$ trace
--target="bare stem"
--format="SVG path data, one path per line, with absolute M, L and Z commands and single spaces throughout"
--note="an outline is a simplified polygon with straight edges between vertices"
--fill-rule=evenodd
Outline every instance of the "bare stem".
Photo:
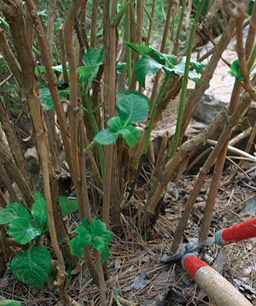
M 77 77 L 76 66 L 76 62 L 74 49 L 73 42 L 73 37 L 72 37 L 75 19 L 81 5 L 81 0 L 73 0 L 72 4 L 69 9 L 65 23 L 64 31 L 64 35 L 65 45 L 69 63 L 70 77 L 70 102 L 69 106 L 70 112 L 70 125 L 71 145 L 72 171 L 73 169 L 76 190 L 79 184 L 78 180 L 80 179 L 80 173 L 78 159 L 78 126 L 79 110 L 80 112 L 78 101 Z
M 229 138 L 231 135 L 231 131 L 229 136 L 218 156 L 216 161 L 210 189 L 206 204 L 204 216 L 202 222 L 202 226 L 199 237 L 199 240 L 204 240 L 207 238 L 211 222 L 215 204 L 215 202 L 219 187 L 228 148 Z M 243 44 L 243 24 L 245 17 L 245 10 L 241 9 L 239 15 L 236 15 L 235 18 L 237 41 L 237 51 L 239 52 L 238 56 L 244 68 L 241 69 L 244 77 L 245 82 L 249 82 L 249 73 L 246 64 L 246 53 Z M 240 81 L 236 80 L 233 89 L 229 109 L 230 116 L 237 108 L 240 102 L 240 98 L 241 86 Z M 247 54 L 250 54 L 253 46 L 249 41 L 254 40 L 253 32 L 247 38 Z
M 213 54 L 207 66 L 204 70 L 201 76 L 199 84 L 196 87 L 194 91 L 188 98 L 187 103 L 185 109 L 185 113 L 182 125 L 180 137 L 182 139 L 185 133 L 187 127 L 191 119 L 194 112 L 200 103 L 200 99 L 203 94 L 207 88 L 215 70 L 223 52 L 226 48 L 232 36 L 234 29 L 234 24 L 232 20 L 226 27 L 219 42 L 216 46 Z
M 9 117 L 6 107 L 5 107 L 3 102 L 0 101 L 0 121 L 2 125 L 2 127 L 5 133 L 10 149 L 14 156 L 17 165 L 21 171 L 31 191 L 32 193 L 33 191 L 33 186 L 24 155 L 21 145 L 19 141 L 12 122 L 10 118 Z
M 147 40 L 147 44 L 151 43 L 150 42 L 150 40 L 152 32 L 153 24 L 155 9 L 155 4 L 156 0 L 153 0 L 152 2 L 151 11 L 149 24 L 148 33 Z
M 186 0 L 182 0 L 181 5 L 181 12 L 178 27 L 176 34 L 175 42 L 174 45 L 172 53 L 175 55 L 179 52 L 178 51 L 180 43 L 180 39 L 182 27 L 185 14 L 186 6 Z
M 104 47 L 105 51 L 104 66 L 104 93 L 105 109 L 106 119 L 111 118 L 115 114 L 116 88 L 116 27 L 111 25 L 111 19 L 116 15 L 117 1 L 115 0 L 111 1 L 107 0 L 109 1 L 105 1 L 104 10 L 104 28 L 106 31 L 104 37 Z M 106 168 L 106 175 L 104 183 L 103 211 L 103 221 L 107 224 L 109 224 L 110 204 L 111 193 L 116 187 L 113 183 L 112 179 L 113 161 L 113 152 L 117 148 L 111 145 L 106 148 L 105 154 Z M 112 5 L 109 3 L 112 2 Z
M 190 195 L 190 196 L 185 205 L 185 209 L 179 223 L 174 235 L 174 239 L 171 248 L 171 252 L 175 253 L 177 250 L 182 238 L 185 229 L 192 210 L 194 204 L 204 182 L 209 169 L 213 164 L 216 158 L 222 149 L 229 137 L 232 129 L 237 123 L 241 117 L 245 110 L 250 104 L 251 100 L 251 96 L 247 94 L 243 99 L 233 114 L 229 117 L 223 130 L 220 136 L 217 144 L 213 150 L 208 157 L 202 168 L 201 168 L 195 183 L 193 190 Z
M 99 2 L 98 0 L 94 0 L 93 3 L 92 15 L 91 34 L 91 43 L 90 47 L 92 48 L 96 48 L 96 44 L 97 30 L 97 22 L 98 8 Z
M 186 54 L 186 61 L 184 75 L 182 81 L 182 87 L 179 106 L 178 113 L 178 117 L 176 125 L 175 135 L 174 135 L 170 149 L 168 155 L 169 158 L 173 157 L 174 154 L 178 148 L 178 146 L 181 141 L 180 135 L 181 136 L 181 132 L 182 124 L 185 110 L 186 102 L 187 88 L 188 82 L 188 78 L 190 67 L 190 62 L 192 53 L 193 43 L 197 27 L 201 13 L 205 3 L 205 1 L 200 1 L 199 5 L 197 9 L 195 17 L 190 34 L 189 38 L 187 51 Z
M 65 115 L 60 99 L 56 85 L 54 74 L 51 67 L 51 61 L 47 46 L 45 34 L 41 21 L 39 17 L 36 13 L 37 12 L 37 8 L 33 0 L 26 0 L 31 15 L 33 19 L 34 23 L 38 36 L 39 45 L 41 53 L 46 69 L 46 74 L 48 81 L 48 86 L 51 92 L 53 101 L 55 106 L 55 109 L 57 116 L 64 147 L 66 158 L 68 164 L 71 170 L 72 168 L 71 164 L 70 145 Z

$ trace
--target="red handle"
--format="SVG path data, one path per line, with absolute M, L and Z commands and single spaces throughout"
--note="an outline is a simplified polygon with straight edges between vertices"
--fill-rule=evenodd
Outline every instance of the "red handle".
M 218 231 L 215 236 L 215 240 L 216 244 L 221 245 L 227 244 L 243 240 L 249 239 L 253 237 L 256 237 L 256 217 L 253 218 L 245 221 L 227 228 L 222 230 Z
M 232 285 L 221 275 L 215 270 L 209 266 L 192 253 L 185 255 L 182 260 L 183 267 L 186 269 L 189 274 L 204 292 L 212 299 L 216 306 L 252 306 L 252 304 Z
M 207 264 L 192 253 L 187 253 L 182 259 L 182 265 L 183 267 L 188 273 L 192 279 L 195 279 L 195 276 L 198 270 L 199 269 L 204 266 L 208 266 Z

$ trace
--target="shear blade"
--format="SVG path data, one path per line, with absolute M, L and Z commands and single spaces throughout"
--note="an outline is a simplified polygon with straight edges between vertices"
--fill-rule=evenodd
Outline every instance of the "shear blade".
M 204 241 L 198 243 L 197 241 L 195 242 L 191 241 L 183 246 L 182 252 L 171 255 L 163 255 L 160 260 L 161 263 L 166 264 L 170 264 L 181 260 L 183 256 L 189 253 L 195 253 L 200 252 L 200 250 L 207 246 L 209 246 L 213 244 L 214 242 L 214 238 L 209 238 Z
M 164 264 L 168 264 L 176 262 L 181 260 L 181 259 L 183 255 L 180 253 L 178 254 L 170 255 L 166 255 L 166 254 L 161 257 L 160 262 Z

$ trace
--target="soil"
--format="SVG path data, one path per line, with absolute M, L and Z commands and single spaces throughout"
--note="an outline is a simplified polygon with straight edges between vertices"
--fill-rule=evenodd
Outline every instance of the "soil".
M 193 187 L 194 176 L 185 175 L 178 184 L 172 185 L 165 197 L 166 209 L 165 215 L 161 215 L 155 224 L 150 241 L 144 241 L 135 225 L 132 217 L 123 216 L 122 222 L 126 236 L 120 239 L 116 236 L 111 246 L 111 258 L 108 262 L 108 278 L 107 282 L 109 305 L 114 305 L 114 292 L 118 287 L 119 293 L 119 300 L 121 305 L 174 305 L 179 306 L 183 305 L 214 306 L 208 298 L 196 285 L 184 271 L 179 264 L 165 265 L 160 263 L 161 255 L 169 253 L 174 232 L 188 196 Z M 233 244 L 222 247 L 214 246 L 207 248 L 203 257 L 205 261 L 215 268 L 250 300 L 256 306 L 256 263 L 255 258 L 256 238 L 247 241 Z M 216 201 L 216 207 L 210 232 L 211 236 L 218 230 L 242 221 L 252 217 L 251 213 L 246 212 L 246 204 L 248 200 L 253 199 L 256 206 L 256 170 L 250 173 L 250 180 L 239 177 L 228 187 L 221 187 Z M 8 270 L 0 282 L 0 296 L 19 300 L 27 306 L 63 305 L 60 301 L 56 290 L 51 284 L 51 280 L 43 289 L 39 290 L 25 286 L 18 282 Z M 68 286 L 70 295 L 82 305 L 100 305 L 98 292 L 89 275 L 84 265 L 80 272 L 71 279 Z M 197 238 L 200 230 L 200 225 L 203 215 L 206 196 L 211 180 L 211 175 L 209 175 L 204 187 L 198 197 L 184 237 L 184 243 Z M 132 197 L 130 205 L 139 205 L 138 200 Z M 228 177 L 231 172 L 225 171 L 224 178 Z M 78 221 L 73 218 L 72 223 Z

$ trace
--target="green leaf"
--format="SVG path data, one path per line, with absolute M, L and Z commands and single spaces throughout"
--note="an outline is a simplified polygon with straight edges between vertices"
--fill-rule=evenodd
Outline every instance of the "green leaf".
M 151 58 L 161 65 L 165 65 L 168 66 L 172 65 L 176 62 L 177 58 L 175 55 L 168 54 L 162 53 L 156 49 L 151 46 L 138 44 L 130 43 L 126 43 L 126 44 L 141 55 L 143 56 L 147 56 Z
M 137 52 L 141 55 L 149 55 L 151 51 L 151 50 L 150 46 L 146 45 L 132 43 L 130 42 L 126 42 L 127 47 L 128 46 Z
M 178 64 L 174 66 L 169 68 L 170 67 L 163 67 L 164 71 L 166 72 L 167 76 L 172 76 L 175 74 L 180 76 L 184 76 L 185 70 L 186 59 L 184 56 L 183 58 Z M 196 83 L 198 83 L 200 79 L 199 75 L 194 71 L 189 71 L 189 76 L 188 74 L 189 79 L 190 79 Z
M 118 63 L 117 66 L 117 73 L 119 74 L 123 73 L 126 67 L 126 63 Z
M 44 229 L 47 223 L 48 216 L 47 215 L 47 211 L 46 202 L 44 197 L 42 193 L 35 193 L 34 196 L 35 201 L 32 205 L 31 211 L 35 224 L 42 230 Z
M 242 81 L 244 80 L 242 79 L 244 79 L 240 69 L 240 65 L 238 60 L 235 60 L 231 65 L 231 71 L 229 72 L 231 76 L 235 77 L 237 80 Z
M 79 82 L 91 81 L 92 80 L 96 78 L 99 68 L 102 65 L 103 61 L 103 49 L 91 48 L 90 48 L 83 57 L 82 61 L 84 65 L 77 68 L 78 71 L 80 76 L 79 77 Z
M 135 71 L 136 77 L 140 85 L 145 88 L 145 79 L 147 75 L 156 73 L 157 72 L 164 66 L 148 56 L 143 56 L 136 62 L 135 67 Z
M 117 141 L 118 137 L 118 133 L 115 132 L 108 128 L 99 132 L 95 135 L 94 140 L 95 141 L 100 144 L 104 145 L 108 145 L 113 143 Z
M 78 210 L 79 206 L 79 204 L 77 200 L 73 199 L 69 199 L 69 198 L 64 196 L 60 196 L 59 199 L 59 203 L 61 210 L 62 217 L 64 217 Z
M 124 138 L 129 147 L 134 147 L 138 142 L 142 134 L 140 130 L 135 127 L 131 125 L 128 125 L 127 127 L 121 130 L 120 131 L 120 132 Z
M 90 231 L 90 224 L 85 218 L 80 224 L 75 230 L 75 231 L 78 235 L 70 241 L 70 248 L 73 255 L 80 257 L 82 257 L 84 253 L 85 248 L 90 244 L 92 239 Z
M 16 220 L 16 221 L 9 224 L 8 230 L 7 232 L 14 240 L 23 245 L 30 242 L 31 241 L 42 233 L 40 229 L 35 227 L 33 224 L 31 218 L 30 220 L 26 220 L 23 218 L 21 218 Z
M 186 58 L 182 58 L 182 60 L 176 65 L 170 68 L 170 70 L 179 75 L 183 76 L 185 71 Z
M 136 145 L 141 136 L 141 132 L 130 124 L 135 123 L 145 120 L 148 114 L 149 110 L 149 99 L 144 95 L 140 93 L 133 91 L 127 90 L 125 91 L 121 91 L 117 93 L 117 98 L 118 116 L 113 117 L 107 121 L 108 128 L 98 132 L 94 138 L 95 141 L 101 144 L 106 145 L 111 144 L 117 141 L 119 135 L 122 135 L 129 146 L 132 147 Z
M 101 263 L 104 263 L 109 257 L 110 256 L 109 243 L 112 239 L 112 232 L 111 232 L 106 228 L 106 224 L 101 221 L 102 220 L 94 219 L 91 224 L 92 244 L 93 248 L 97 249 L 99 252 L 101 256 Z
M 121 120 L 121 121 L 129 123 L 135 123 L 140 122 L 146 119 L 147 116 L 149 111 L 149 98 L 144 95 L 138 92 L 127 90 L 125 91 L 119 91 L 117 94 L 117 101 L 118 113 Z
M 103 62 L 103 54 L 104 56 L 103 48 L 89 48 L 86 53 L 83 57 L 82 61 L 85 66 L 97 65 L 101 65 Z
M 127 45 L 137 52 L 143 56 L 148 56 L 153 59 L 160 64 L 165 65 L 166 63 L 166 54 L 164 54 L 160 52 L 156 49 L 151 46 L 137 44 L 131 43 L 126 43 Z
M 0 301 L 0 306 L 22 306 L 21 302 L 14 300 L 8 300 L 10 299 L 6 300 Z
M 116 142 L 120 134 L 124 137 L 124 138 L 129 147 L 134 147 L 137 143 L 141 136 L 141 131 L 136 128 L 133 125 L 122 122 L 119 116 L 116 116 L 110 119 L 109 119 L 107 123 L 110 128 L 102 131 L 97 134 L 96 135 L 94 139 L 97 142 L 101 144 L 107 145 Z
M 46 67 L 41 65 L 37 65 L 35 68 L 35 75 L 37 76 L 46 72 Z
M 40 98 L 41 102 L 46 110 L 54 110 L 54 104 L 52 98 L 52 96 L 50 90 L 46 87 L 41 87 L 40 90 Z
M 95 64 L 97 65 L 83 66 L 81 66 L 77 68 L 77 69 L 79 73 L 79 82 L 82 83 L 80 82 L 90 81 L 96 78 L 99 69 L 99 65 Z
M 170 67 L 174 66 L 177 60 L 177 57 L 175 55 L 169 54 L 164 54 L 165 56 L 166 62 L 168 67 Z
M 20 203 L 9 203 L 8 206 L 0 211 L 0 224 L 8 224 L 12 222 L 14 222 L 22 216 L 22 217 L 26 219 L 30 219 L 30 216 L 26 208 Z
M 255 1 L 256 0 L 250 0 L 248 5 L 247 10 L 248 15 L 250 15 L 251 17 L 252 14 Z
M 128 43 L 126 44 L 143 56 L 136 62 L 135 67 L 135 71 L 136 77 L 139 83 L 143 87 L 145 87 L 145 79 L 148 74 L 153 74 L 160 70 L 160 69 L 164 69 L 167 75 L 167 76 L 171 76 L 175 75 L 183 76 L 185 71 L 186 56 L 176 65 L 175 64 L 177 60 L 176 56 L 170 54 L 166 54 L 162 53 L 150 46 L 134 44 L 132 43 Z M 189 73 L 189 78 L 197 83 L 200 79 L 198 73 L 201 73 L 203 69 L 206 65 L 198 62 L 192 59 L 191 61 L 191 65 L 197 72 L 191 71 Z
M 91 224 L 84 218 L 81 223 L 75 230 L 78 235 L 70 241 L 70 245 L 71 251 L 75 256 L 82 257 L 84 254 L 85 248 L 90 244 L 92 244 L 92 247 L 99 251 L 101 258 L 101 263 L 106 261 L 110 255 L 110 251 L 108 245 L 112 238 L 112 233 L 106 229 L 106 224 L 99 220 L 94 219 Z
M 200 76 L 194 71 L 189 71 L 188 78 L 189 76 L 189 79 L 193 81 L 197 84 L 198 84 L 200 80 Z
M 15 255 L 11 262 L 11 270 L 18 280 L 28 285 L 30 285 L 36 288 L 40 288 L 44 284 L 48 278 L 51 267 L 51 259 L 50 252 L 46 248 L 39 246 L 31 247 L 25 251 Z
M 60 98 L 61 99 L 65 99 L 66 98 L 66 94 L 67 96 L 70 92 L 70 89 L 69 88 L 65 88 L 65 89 L 58 90 Z
M 207 14 L 209 5 L 209 0 L 206 0 L 204 4 L 204 6 L 202 10 L 202 14 L 201 12 L 202 16 L 203 16 Z M 195 10 L 197 10 L 199 6 L 200 2 L 200 0 L 193 0 L 193 6 Z
M 7 233 L 16 241 L 23 245 L 33 240 L 37 236 L 41 235 L 41 230 L 35 227 L 33 223 L 30 215 L 26 208 L 22 204 L 16 203 L 10 203 L 7 207 L 0 212 L 0 224 L 8 224 L 8 228 Z
M 111 129 L 112 132 L 119 132 L 124 126 L 124 122 L 122 122 L 119 116 L 115 116 L 111 118 L 107 121 L 107 124 Z
M 54 104 L 52 98 L 52 96 L 50 90 L 41 83 L 40 86 L 40 98 L 41 102 L 46 110 L 54 110 Z M 65 98 L 65 97 L 69 92 L 69 88 L 65 88 L 67 89 L 60 90 L 58 91 L 61 99 Z
M 198 62 L 195 60 L 191 58 L 191 61 L 190 62 L 193 68 L 194 68 L 197 73 L 201 74 L 203 70 L 207 65 L 208 64 Z

